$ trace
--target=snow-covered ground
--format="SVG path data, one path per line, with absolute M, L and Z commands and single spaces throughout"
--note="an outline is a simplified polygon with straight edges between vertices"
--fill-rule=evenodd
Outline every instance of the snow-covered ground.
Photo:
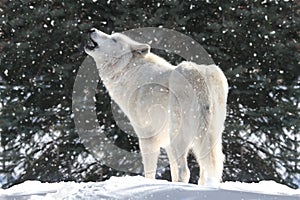
M 265 200 L 300 200 L 300 189 L 296 190 L 290 188 L 284 185 L 279 184 L 272 181 L 263 181 L 259 183 L 251 183 L 229 182 L 222 183 L 219 189 L 203 187 L 191 184 L 177 183 L 173 183 L 162 180 L 151 180 L 139 176 L 133 177 L 125 176 L 127 177 L 113 177 L 109 180 L 104 182 L 75 183 L 73 182 L 47 183 L 42 183 L 38 181 L 28 181 L 5 190 L 1 189 L 0 192 L 0 200 L 21 200 L 26 199 L 37 200 L 44 199 L 48 200 L 73 199 L 93 199 L 98 200 L 103 199 L 142 200 L 146 199 L 157 200 L 166 200 L 164 199 L 177 200 L 182 199 L 186 200 L 207 199 L 218 200 L 222 199 L 237 200 L 260 199 Z

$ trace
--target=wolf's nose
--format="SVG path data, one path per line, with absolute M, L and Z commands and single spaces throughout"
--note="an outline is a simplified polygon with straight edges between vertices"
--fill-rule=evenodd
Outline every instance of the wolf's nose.
M 96 29 L 94 28 L 90 28 L 92 29 L 88 30 L 88 33 L 92 33 L 96 31 Z

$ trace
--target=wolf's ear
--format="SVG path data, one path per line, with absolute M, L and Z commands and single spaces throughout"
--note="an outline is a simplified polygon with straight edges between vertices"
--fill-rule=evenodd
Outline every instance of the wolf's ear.
M 138 43 L 132 46 L 132 52 L 135 54 L 140 55 L 144 55 L 150 52 L 150 46 L 148 44 L 142 43 Z

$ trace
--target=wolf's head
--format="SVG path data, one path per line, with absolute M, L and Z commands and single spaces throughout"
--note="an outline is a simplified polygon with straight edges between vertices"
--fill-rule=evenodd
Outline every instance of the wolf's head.
M 116 61 L 121 59 L 125 56 L 128 58 L 136 55 L 138 56 L 142 56 L 150 52 L 150 46 L 146 44 L 137 42 L 133 40 L 121 33 L 114 33 L 110 35 L 102 32 L 94 28 L 89 31 L 87 41 L 85 47 L 85 52 L 94 58 L 96 62 L 104 62 L 108 64 Z

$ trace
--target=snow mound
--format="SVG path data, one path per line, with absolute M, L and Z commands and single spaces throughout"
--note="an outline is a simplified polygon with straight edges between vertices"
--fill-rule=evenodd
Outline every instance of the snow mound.
M 103 199 L 129 200 L 127 199 L 136 200 L 146 199 L 157 200 L 164 199 L 177 200 L 216 199 L 245 200 L 249 199 L 284 200 L 300 200 L 300 189 L 296 190 L 290 188 L 284 185 L 279 184 L 273 181 L 263 181 L 259 183 L 251 183 L 229 182 L 222 183 L 219 188 L 201 187 L 193 184 L 173 183 L 162 180 L 153 180 L 138 176 L 132 177 L 127 176 L 125 177 L 114 177 L 104 182 L 97 182 L 79 183 L 71 182 L 49 183 L 42 183 L 38 181 L 28 181 L 5 190 L 0 188 L 0 199 L 7 200 L 29 200 L 41 200 L 39 199 L 51 200 L 66 199 L 64 200 L 91 199 Z

